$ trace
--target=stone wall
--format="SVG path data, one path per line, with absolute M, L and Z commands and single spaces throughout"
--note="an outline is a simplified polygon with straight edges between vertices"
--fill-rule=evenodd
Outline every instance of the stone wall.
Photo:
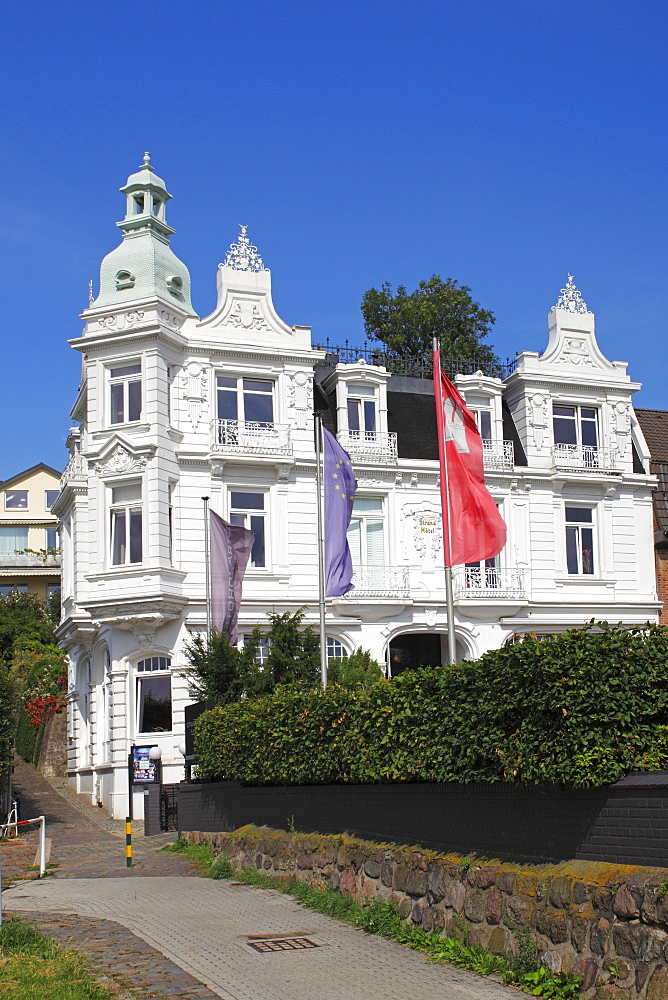
M 255 866 L 280 877 L 294 876 L 319 887 L 333 887 L 361 902 L 374 899 L 396 903 L 402 916 L 429 931 L 441 927 L 445 936 L 464 938 L 497 954 L 517 953 L 517 930 L 529 929 L 540 944 L 543 962 L 553 970 L 582 976 L 586 996 L 640 997 L 644 1000 L 667 1000 L 668 989 L 668 869 L 644 868 L 583 861 L 531 866 L 445 855 L 419 848 L 384 845 L 342 836 L 293 833 L 249 826 L 232 833 L 183 833 L 191 843 L 207 844 L 241 868 Z
M 54 714 L 46 724 L 44 735 L 39 757 L 38 770 L 47 777 L 65 777 L 67 770 L 67 718 L 65 710 Z

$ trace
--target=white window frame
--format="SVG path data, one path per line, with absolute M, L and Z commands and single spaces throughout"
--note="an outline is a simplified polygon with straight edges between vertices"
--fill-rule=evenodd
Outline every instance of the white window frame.
M 329 663 L 331 659 L 347 657 L 351 655 L 346 644 L 341 639 L 336 636 L 327 634 L 326 639 L 326 647 L 327 661 Z M 337 646 L 341 647 L 341 652 L 336 651 Z
M 386 567 L 389 563 L 388 556 L 388 540 L 386 506 L 386 498 L 377 496 L 356 496 L 354 501 L 350 524 L 351 527 L 355 521 L 360 524 L 360 551 L 361 561 L 357 562 L 351 546 L 351 553 L 353 560 L 353 567 L 361 569 Z M 368 558 L 368 522 L 381 523 L 382 527 L 382 560 L 377 563 L 369 563 Z M 355 510 L 355 502 L 363 502 L 372 501 L 380 502 L 380 510 L 373 510 L 367 511 Z
M 144 514 L 144 494 L 143 483 L 141 479 L 134 479 L 108 483 L 108 517 L 109 533 L 108 556 L 110 569 L 121 569 L 131 567 L 138 567 L 143 564 L 145 556 L 146 528 Z M 114 562 L 116 513 L 125 512 L 125 559 L 121 562 Z M 131 515 L 135 513 L 139 511 L 141 519 L 141 558 L 137 560 L 131 560 L 131 540 L 130 527 Z M 140 499 L 114 500 L 113 490 L 126 487 L 130 488 L 139 486 Z
M 566 576 L 569 580 L 586 579 L 596 579 L 600 577 L 600 547 L 598 540 L 597 505 L 576 502 L 565 500 L 563 512 L 564 520 L 564 559 Z M 582 529 L 591 530 L 592 546 L 592 572 L 584 572 L 584 568 L 582 537 Z M 576 573 L 570 573 L 568 566 L 568 530 L 576 530 L 576 555 L 578 568 Z M 591 514 L 591 521 L 579 521 L 569 520 L 567 513 L 569 509 L 588 510 Z
M 48 500 L 48 495 L 51 493 L 55 493 L 56 498 L 54 501 L 55 504 L 60 493 L 60 489 L 55 489 L 53 490 L 45 490 L 45 510 L 50 512 L 51 508 L 53 505 L 52 503 L 49 507 Z
M 360 438 L 369 440 L 379 432 L 379 401 L 376 385 L 357 382 L 347 382 L 346 387 L 346 408 L 349 434 L 359 434 Z M 350 403 L 357 404 L 357 409 L 359 428 L 351 428 L 350 415 Z M 367 428 L 367 416 L 364 404 L 373 402 L 373 428 Z
M 29 490 L 14 490 L 10 489 L 4 491 L 4 509 L 13 511 L 18 510 L 25 511 L 29 510 Z M 25 494 L 25 506 L 21 505 L 8 505 L 7 499 L 9 494 Z
M 260 666 L 264 666 L 269 658 L 271 647 L 271 638 L 267 633 L 260 636 L 254 659 L 255 663 Z M 242 648 L 249 644 L 251 639 L 251 633 L 243 634 Z
M 134 663 L 135 721 L 135 737 L 151 737 L 172 735 L 174 731 L 174 693 L 172 659 L 163 653 L 150 653 L 144 655 Z M 141 694 L 142 686 L 141 681 L 145 678 L 155 678 L 165 677 L 170 679 L 171 726 L 170 730 L 158 730 L 148 731 L 140 729 L 140 722 L 142 699 Z M 152 666 L 148 669 L 140 669 L 140 664 L 145 664 L 151 660 L 165 661 L 166 666 L 159 664 L 156 669 Z
M 124 359 L 107 366 L 108 388 L 108 423 L 110 427 L 117 427 L 129 424 L 136 424 L 141 421 L 144 409 L 144 365 L 141 357 L 137 359 Z M 123 420 L 113 420 L 113 389 L 118 386 L 122 386 Z M 129 418 L 130 406 L 130 392 L 129 385 L 139 383 L 139 413 L 137 417 Z M 113 371 L 122 372 L 136 367 L 140 370 L 133 372 L 127 371 L 126 374 L 114 376 Z
M 246 484 L 242 486 L 229 484 L 227 498 L 229 522 L 239 524 L 243 517 L 242 527 L 252 530 L 252 517 L 262 517 L 264 526 L 264 566 L 253 565 L 253 553 L 250 555 L 247 568 L 247 573 L 265 574 L 270 571 L 271 565 L 270 536 L 271 523 L 270 516 L 269 489 L 250 486 Z M 262 495 L 264 499 L 263 508 L 252 508 L 233 505 L 232 496 L 236 493 Z
M 554 444 L 563 447 L 600 449 L 601 445 L 601 433 L 600 406 L 554 399 L 552 403 L 552 431 Z M 569 418 L 564 415 L 555 414 L 555 407 L 569 408 L 575 411 L 574 417 L 576 442 L 557 442 L 554 423 L 555 419 L 565 420 Z M 596 430 L 596 445 L 588 444 L 583 444 L 583 418 L 589 423 L 594 423 Z M 582 410 L 592 410 L 595 414 L 594 420 L 582 417 Z
M 26 549 L 29 547 L 29 543 L 30 533 L 28 525 L 16 522 L 11 524 L 6 523 L 0 526 L 0 534 L 5 535 L 5 534 L 10 535 L 10 532 L 25 532 L 25 544 L 20 548 L 15 547 L 13 550 L 4 551 L 0 554 L 9 555 L 13 555 Z
M 257 424 L 261 426 L 272 427 L 276 422 L 276 409 L 277 405 L 276 378 L 260 374 L 251 374 L 237 375 L 220 371 L 216 373 L 215 419 L 235 420 L 239 423 Z M 259 421 L 247 418 L 245 395 L 247 391 L 249 394 L 271 399 L 271 407 L 272 417 L 271 421 Z M 219 417 L 219 393 L 231 393 L 236 392 L 236 418 Z M 271 392 L 263 392 L 244 389 L 244 382 L 259 382 L 271 384 Z M 218 386 L 219 379 L 226 379 L 236 381 L 236 391 L 230 387 Z

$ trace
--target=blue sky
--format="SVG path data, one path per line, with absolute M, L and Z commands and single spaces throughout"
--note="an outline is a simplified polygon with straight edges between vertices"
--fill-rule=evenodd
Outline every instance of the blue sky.
M 80 333 L 89 277 L 97 283 L 100 258 L 117 244 L 124 199 L 117 191 L 147 149 L 173 197 L 167 218 L 177 231 L 171 245 L 192 271 L 194 308 L 203 316 L 214 307 L 216 267 L 243 222 L 273 273 L 274 303 L 286 322 L 313 325 L 315 339 L 362 342 L 360 302 L 364 290 L 387 281 L 412 288 L 433 272 L 471 286 L 475 298 L 498 317 L 491 341 L 502 357 L 522 349 L 541 350 L 546 343 L 546 316 L 570 270 L 595 316 L 600 347 L 610 359 L 629 360 L 632 379 L 645 383 L 635 405 L 668 409 L 664 361 L 668 306 L 665 185 L 667 8 L 664 0 L 480 0 L 400 3 L 190 0 L 146 5 L 126 2 L 5 0 L 0 45 L 0 251 L 4 353 L 0 478 L 43 460 L 59 468 L 66 463 L 64 444 L 79 376 L 79 356 L 66 342 Z

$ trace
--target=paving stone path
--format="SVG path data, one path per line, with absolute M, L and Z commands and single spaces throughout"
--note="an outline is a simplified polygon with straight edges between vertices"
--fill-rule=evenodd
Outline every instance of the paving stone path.
M 157 850 L 168 837 L 136 839 L 137 868 L 125 868 L 123 823 L 117 831 L 107 817 L 91 817 L 79 803 L 71 803 L 31 768 L 19 764 L 14 781 L 22 796 L 23 815 L 47 815 L 47 835 L 52 838 L 55 878 L 17 882 L 3 892 L 3 912 L 23 916 L 51 936 L 82 952 L 96 972 L 109 977 L 123 996 L 141 998 L 224 1000 L 414 1000 L 508 1000 L 521 994 L 492 980 L 449 967 L 429 965 L 420 954 L 304 908 L 290 896 L 230 882 L 201 879 L 186 858 Z M 278 952 L 255 950 L 253 940 L 284 937 L 307 937 L 316 947 Z M 35 847 L 27 844 L 32 861 Z

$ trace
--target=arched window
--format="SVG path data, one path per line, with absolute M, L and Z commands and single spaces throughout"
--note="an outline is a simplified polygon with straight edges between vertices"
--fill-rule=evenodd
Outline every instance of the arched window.
M 348 656 L 348 651 L 341 641 L 335 637 L 327 636 L 327 659 L 328 661 L 334 658 L 340 658 Z
M 136 665 L 137 719 L 137 734 L 143 734 L 172 732 L 171 658 L 164 656 L 151 656 L 138 661 Z

